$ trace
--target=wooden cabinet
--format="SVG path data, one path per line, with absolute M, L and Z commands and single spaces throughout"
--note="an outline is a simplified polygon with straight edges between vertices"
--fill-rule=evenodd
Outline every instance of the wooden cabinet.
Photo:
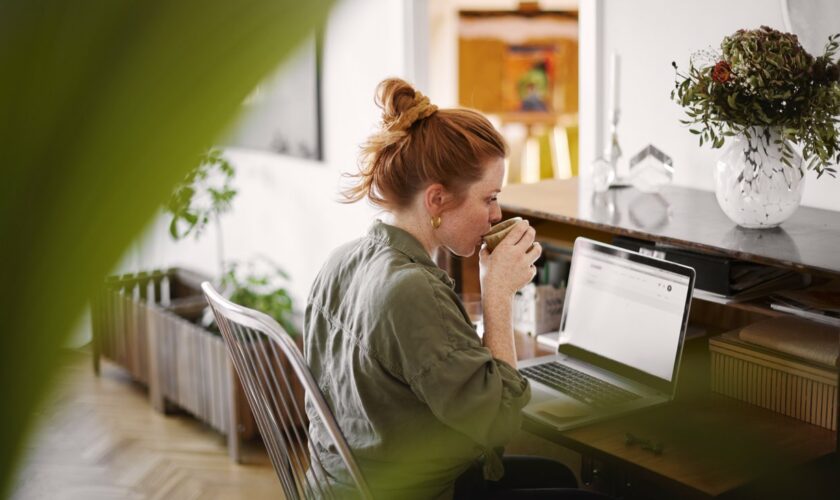
M 768 410 L 710 393 L 708 336 L 782 314 L 770 308 L 765 299 L 732 303 L 694 298 L 690 322 L 706 332 L 686 345 L 677 401 L 669 405 L 636 415 L 560 433 L 526 422 L 526 429 L 583 455 L 581 478 L 616 496 L 631 498 L 648 498 L 655 489 L 662 498 L 737 496 L 738 492 L 759 490 L 779 479 L 778 471 L 793 481 L 790 492 L 802 487 L 794 482 L 799 477 L 790 470 L 816 461 L 835 460 L 837 433 Z M 577 179 L 507 186 L 498 197 L 505 217 L 521 216 L 529 219 L 539 238 L 560 245 L 570 245 L 578 235 L 609 243 L 617 236 L 636 238 L 662 245 L 786 269 L 820 278 L 840 279 L 840 216 L 835 212 L 803 207 L 778 229 L 750 230 L 737 227 L 721 212 L 712 193 L 671 186 L 656 194 L 645 194 L 628 187 L 595 194 L 579 191 Z M 459 287 L 466 291 L 478 291 L 477 260 L 473 258 L 455 263 Z M 632 432 L 665 442 L 664 454 L 657 456 L 626 443 L 626 434 Z M 823 488 L 809 475 L 809 487 Z

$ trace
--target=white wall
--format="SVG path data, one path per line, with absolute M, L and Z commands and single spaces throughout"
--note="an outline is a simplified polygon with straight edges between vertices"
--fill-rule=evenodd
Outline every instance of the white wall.
M 257 254 L 267 255 L 290 273 L 293 281 L 290 290 L 298 309 L 303 308 L 310 284 L 331 250 L 344 242 L 363 235 L 377 212 L 364 202 L 348 205 L 336 203 L 341 172 L 355 170 L 358 148 L 381 118 L 373 101 L 375 87 L 384 77 L 423 73 L 413 66 L 409 69 L 406 60 L 410 55 L 406 40 L 409 36 L 405 14 L 410 6 L 405 2 L 386 0 L 345 0 L 338 3 L 331 14 L 325 34 L 322 77 L 324 162 L 315 162 L 252 151 L 230 150 L 228 156 L 238 168 L 235 184 L 239 192 L 233 204 L 234 210 L 222 219 L 226 259 L 245 260 Z M 120 267 L 120 271 L 165 266 L 184 266 L 213 274 L 217 272 L 214 228 L 209 228 L 199 241 L 187 240 L 174 243 L 167 233 L 168 217 L 162 216 L 150 225 L 146 233 L 127 255 Z
M 230 151 L 230 157 L 240 169 L 235 182 L 240 192 L 234 204 L 234 212 L 222 219 L 228 259 L 246 259 L 256 254 L 266 254 L 292 273 L 291 293 L 301 308 L 311 282 L 329 252 L 336 246 L 363 233 L 375 215 L 374 209 L 363 203 L 348 206 L 335 202 L 341 172 L 355 169 L 358 148 L 380 119 L 372 99 L 375 86 L 385 76 L 401 76 L 415 81 L 441 106 L 457 104 L 457 10 L 479 8 L 514 9 L 517 2 L 510 0 L 342 0 L 333 10 L 326 30 L 322 85 L 325 162 L 320 163 L 256 152 Z M 615 49 L 622 57 L 622 119 L 619 133 L 626 158 L 651 142 L 675 158 L 676 184 L 711 189 L 711 168 L 719 152 L 698 147 L 693 137 L 678 122 L 682 110 L 668 98 L 674 79 L 671 60 L 685 66 L 692 51 L 718 44 L 722 37 L 741 27 L 783 26 L 779 0 L 709 0 L 702 2 L 656 0 L 581 0 L 581 165 L 584 177 L 589 163 L 602 147 L 606 58 Z M 166 230 L 165 216 L 152 223 L 144 236 L 127 254 L 118 270 L 125 271 L 177 265 L 195 268 L 214 275 L 216 271 L 215 235 L 211 227 L 200 241 L 172 242 Z M 840 210 L 840 197 L 831 196 L 840 187 L 839 180 L 810 178 L 805 189 L 804 204 Z M 542 1 L 543 8 L 574 8 L 578 0 Z M 427 43 L 428 50 L 415 45 Z
M 603 149 L 606 84 L 609 76 L 607 65 L 608 56 L 615 50 L 621 55 L 621 117 L 619 135 L 625 161 L 649 143 L 656 145 L 674 159 L 676 184 L 712 190 L 712 168 L 720 152 L 706 146 L 699 148 L 695 137 L 677 121 L 683 117 L 681 108 L 669 99 L 674 77 L 671 60 L 686 69 L 691 52 L 710 47 L 718 47 L 723 37 L 741 28 L 757 28 L 762 25 L 784 30 L 780 0 L 706 0 L 702 1 L 672 0 L 581 0 L 581 172 L 584 177 L 592 160 Z M 808 173 L 802 204 L 840 211 L 840 198 L 836 194 L 840 188 L 840 180 L 824 176 L 818 182 L 814 173 Z M 583 67 L 597 57 L 591 71 L 586 73 Z M 598 26 L 602 28 L 597 35 L 593 29 Z

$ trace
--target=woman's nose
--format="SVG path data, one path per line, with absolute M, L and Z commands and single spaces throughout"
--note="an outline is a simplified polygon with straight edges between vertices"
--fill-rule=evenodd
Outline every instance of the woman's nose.
M 494 224 L 498 222 L 502 219 L 502 214 L 501 209 L 497 204 L 492 211 L 491 214 L 490 220 L 491 224 Z

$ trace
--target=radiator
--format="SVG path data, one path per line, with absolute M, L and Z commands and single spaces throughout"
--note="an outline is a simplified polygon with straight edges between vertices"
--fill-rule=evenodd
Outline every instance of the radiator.
M 781 353 L 744 342 L 733 336 L 723 335 L 709 339 L 711 371 L 711 387 L 712 391 L 792 417 L 831 430 L 836 430 L 837 392 L 837 372 L 835 368 L 806 361 Z

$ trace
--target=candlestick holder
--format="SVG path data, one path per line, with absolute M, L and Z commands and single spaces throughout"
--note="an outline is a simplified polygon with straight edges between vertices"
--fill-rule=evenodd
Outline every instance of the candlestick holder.
M 619 161 L 622 157 L 622 150 L 620 145 L 617 131 L 620 115 L 620 110 L 614 109 L 611 114 L 610 139 L 605 152 L 605 157 L 609 163 L 614 174 L 610 187 L 615 187 L 618 185 L 624 184 L 620 179 L 618 175 L 618 165 Z
M 610 129 L 610 138 L 605 148 L 602 156 L 596 159 L 592 166 L 592 175 L 593 187 L 596 192 L 602 192 L 614 187 L 625 187 L 629 185 L 625 179 L 618 177 L 618 168 L 619 162 L 623 155 L 617 132 L 620 114 L 619 109 L 615 109 L 611 112 Z

